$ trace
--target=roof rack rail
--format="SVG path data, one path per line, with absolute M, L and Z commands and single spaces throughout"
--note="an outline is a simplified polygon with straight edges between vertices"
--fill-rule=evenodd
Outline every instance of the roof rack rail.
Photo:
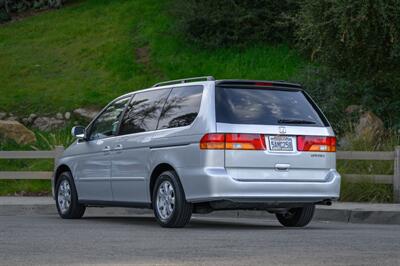
M 183 83 L 191 82 L 199 80 L 214 81 L 215 81 L 215 78 L 212 76 L 204 76 L 202 77 L 197 77 L 181 79 L 176 80 L 166 81 L 154 84 L 152 87 L 157 87 L 165 85 L 169 85 Z
M 227 79 L 225 80 L 220 80 L 216 81 L 216 86 L 233 86 L 264 87 L 287 88 L 300 89 L 303 87 L 300 84 L 283 81 L 280 80 L 278 81 L 254 80 L 243 80 Z

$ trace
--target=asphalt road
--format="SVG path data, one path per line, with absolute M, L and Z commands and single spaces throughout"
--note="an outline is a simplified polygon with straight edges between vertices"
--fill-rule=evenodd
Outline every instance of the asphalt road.
M 0 216 L 0 265 L 33 265 L 110 264 L 184 265 L 210 264 L 227 265 L 290 265 L 294 264 L 303 265 L 400 265 L 400 226 L 312 222 L 306 229 L 288 229 L 282 227 L 274 220 L 222 218 L 194 218 L 185 229 L 167 229 L 159 227 L 152 216 L 144 215 L 109 217 L 90 216 L 79 220 L 63 220 L 54 215 L 24 216 Z

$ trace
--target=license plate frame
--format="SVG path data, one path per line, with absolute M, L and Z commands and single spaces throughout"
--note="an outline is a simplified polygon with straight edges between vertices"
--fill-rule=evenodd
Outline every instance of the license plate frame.
M 274 136 L 268 136 L 269 150 L 273 152 L 293 152 L 294 150 L 294 146 L 295 142 L 293 137 L 291 136 L 286 136 L 276 135 Z

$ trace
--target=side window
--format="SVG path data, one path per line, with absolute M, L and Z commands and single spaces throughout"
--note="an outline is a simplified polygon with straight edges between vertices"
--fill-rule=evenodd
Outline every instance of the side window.
M 89 140 L 101 139 L 106 137 L 115 136 L 117 133 L 119 121 L 122 114 L 128 101 L 129 101 L 130 97 L 128 97 L 117 101 L 110 105 L 94 122 L 91 127 L 90 132 Z
M 122 121 L 119 134 L 121 135 L 156 130 L 157 124 L 161 111 L 170 92 L 170 89 L 163 89 L 161 90 L 157 90 L 139 93 L 136 94 L 129 105 Z
M 203 86 L 190 86 L 184 87 L 174 88 L 171 92 L 164 106 L 158 125 L 158 129 L 172 128 L 177 127 L 186 126 L 191 124 L 197 116 L 200 107 L 203 89 Z

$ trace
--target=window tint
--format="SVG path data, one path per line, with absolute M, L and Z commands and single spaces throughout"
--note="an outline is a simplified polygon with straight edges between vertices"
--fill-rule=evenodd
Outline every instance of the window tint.
M 217 122 L 240 124 L 282 125 L 315 126 L 324 126 L 323 118 L 320 117 L 317 111 L 301 91 L 293 91 L 272 89 L 234 88 L 226 88 L 218 87 L 216 90 L 216 110 Z
M 197 116 L 200 107 L 203 88 L 203 86 L 190 86 L 184 87 L 174 88 L 168 98 L 167 102 L 166 102 L 159 120 L 158 129 L 171 128 L 190 125 L 194 120 Z
M 151 131 L 156 129 L 158 120 L 162 109 L 168 95 L 171 89 L 164 89 L 162 90 L 157 90 L 146 92 L 136 94 L 129 105 L 123 119 L 120 129 L 120 135 L 136 133 L 141 132 Z
M 94 122 L 91 127 L 89 139 L 92 140 L 96 139 L 100 139 L 116 135 L 120 118 L 128 101 L 129 101 L 130 97 L 128 97 L 117 101 L 109 106 Z

